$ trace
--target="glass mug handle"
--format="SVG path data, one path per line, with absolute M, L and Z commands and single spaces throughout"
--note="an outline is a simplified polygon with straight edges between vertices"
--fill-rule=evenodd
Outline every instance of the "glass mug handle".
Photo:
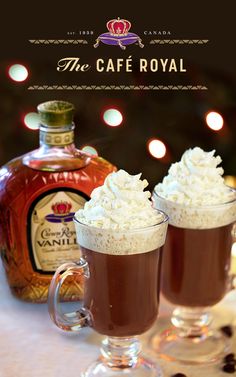
M 229 275 L 228 288 L 227 293 L 231 291 L 236 289 L 236 273 L 231 270 L 232 271 L 230 273 L 229 271 Z M 234 244 L 236 237 L 236 223 L 234 223 L 232 229 L 231 233 L 232 239 L 232 245 Z M 232 247 L 231 250 L 231 269 L 232 269 L 232 251 Z
M 70 276 L 74 276 L 80 274 L 86 279 L 90 276 L 88 264 L 83 258 L 80 258 L 78 262 L 73 262 L 62 264 L 56 271 L 52 279 L 51 283 L 49 287 L 48 298 L 48 307 L 50 316 L 53 322 L 60 328 L 66 331 L 78 332 L 81 328 L 89 325 L 89 321 L 90 317 L 89 311 L 82 307 L 82 308 L 73 312 L 67 313 L 62 313 L 59 297 L 61 287 L 66 278 Z
M 236 275 L 235 273 L 231 273 L 229 276 L 229 281 L 227 293 L 229 293 L 231 291 L 236 289 Z

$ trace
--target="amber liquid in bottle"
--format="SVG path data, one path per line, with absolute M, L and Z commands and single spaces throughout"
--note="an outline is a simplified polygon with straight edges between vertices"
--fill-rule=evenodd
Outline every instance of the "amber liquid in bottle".
M 73 142 L 73 131 L 74 127 L 72 120 L 74 107 L 70 104 L 60 101 L 51 101 L 38 106 L 42 123 L 40 127 L 40 148 L 37 150 L 11 161 L 0 169 L 0 238 L 1 254 L 9 285 L 13 294 L 24 300 L 34 302 L 43 302 L 47 301 L 48 288 L 53 274 L 58 266 L 65 262 L 78 260 L 80 256 L 80 251 L 76 241 L 76 236 L 73 221 L 74 212 L 83 206 L 86 200 L 88 200 L 93 189 L 103 184 L 104 180 L 109 173 L 115 170 L 114 166 L 102 158 L 84 153 L 76 149 Z M 81 277 L 66 279 L 61 289 L 61 298 L 65 301 L 77 300 L 82 298 L 83 290 L 83 282 Z

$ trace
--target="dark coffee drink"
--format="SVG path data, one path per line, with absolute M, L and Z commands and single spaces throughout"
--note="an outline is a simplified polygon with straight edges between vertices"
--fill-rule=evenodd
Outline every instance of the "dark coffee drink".
M 190 307 L 204 307 L 211 306 L 219 302 L 227 292 L 231 254 L 231 247 L 232 243 L 231 232 L 232 224 L 210 229 L 190 229 L 180 228 L 169 225 L 166 242 L 164 247 L 163 256 L 162 283 L 162 291 L 165 296 L 172 304 Z
M 165 242 L 168 218 L 164 213 L 153 208 L 152 203 L 149 199 L 151 194 L 144 190 L 148 183 L 144 180 L 140 180 L 141 174 L 133 176 L 122 170 L 107 176 L 103 185 L 92 192 L 90 200 L 85 204 L 84 208 L 77 211 L 74 218 L 77 240 L 82 252 L 82 256 L 77 263 L 71 263 L 63 266 L 55 273 L 50 287 L 49 302 L 51 317 L 59 327 L 75 331 L 87 325 L 106 337 L 102 342 L 101 357 L 82 374 L 87 377 L 130 376 L 160 376 L 160 371 L 156 364 L 140 354 L 141 348 L 137 335 L 141 334 L 149 329 L 157 318 L 159 305 L 160 275 L 162 248 Z M 58 307 L 59 290 L 63 282 L 68 276 L 82 274 L 84 278 L 84 304 L 81 309 L 70 313 L 62 314 Z
M 97 332 L 110 336 L 119 337 L 138 335 L 148 330 L 157 318 L 159 302 L 161 255 L 161 248 L 148 252 L 129 255 L 117 255 L 107 254 L 90 250 L 82 247 L 82 253 L 89 266 L 90 276 L 86 281 L 85 286 L 84 301 L 85 307 L 90 311 L 92 326 Z
M 169 228 L 163 254 L 162 277 L 162 292 L 167 299 L 177 307 L 172 312 L 171 321 L 173 327 L 164 330 L 160 339 L 154 339 L 154 347 L 169 360 L 181 362 L 189 365 L 214 362 L 221 359 L 228 346 L 224 337 L 216 330 L 210 328 L 212 317 L 210 313 L 210 308 L 221 300 L 229 290 L 231 277 L 230 272 L 231 248 L 232 244 L 231 233 L 232 226 L 236 219 L 236 191 L 226 186 L 224 182 L 223 169 L 218 166 L 221 162 L 220 156 L 214 156 L 215 151 L 207 152 L 198 147 L 186 151 L 178 162 L 172 164 L 168 171 L 168 175 L 154 188 L 153 199 L 156 208 L 163 210 L 169 217 Z

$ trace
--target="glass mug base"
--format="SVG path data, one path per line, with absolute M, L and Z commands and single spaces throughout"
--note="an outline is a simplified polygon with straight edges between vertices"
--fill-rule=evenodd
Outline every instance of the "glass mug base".
M 120 377 L 126 376 L 139 377 L 163 377 L 163 375 L 160 368 L 152 362 L 148 360 L 141 356 L 135 366 L 123 368 L 110 367 L 103 363 L 101 359 L 91 365 L 85 372 L 81 374 L 81 377 Z
M 103 340 L 101 350 L 101 357 L 88 368 L 82 375 L 82 377 L 90 377 L 94 376 L 99 377 L 120 377 L 126 375 L 134 377 L 163 377 L 161 370 L 156 363 L 146 358 L 140 353 L 141 349 L 141 345 L 139 340 L 137 337 L 127 338 L 122 338 L 108 337 Z
M 221 332 L 216 330 L 212 331 L 207 331 L 207 333 L 200 336 L 186 337 L 180 337 L 178 329 L 174 328 L 167 329 L 160 334 L 154 335 L 151 339 L 151 347 L 154 352 L 158 354 L 159 357 L 168 361 L 177 362 L 188 365 L 192 365 L 209 364 L 221 361 L 230 349 L 230 342 Z

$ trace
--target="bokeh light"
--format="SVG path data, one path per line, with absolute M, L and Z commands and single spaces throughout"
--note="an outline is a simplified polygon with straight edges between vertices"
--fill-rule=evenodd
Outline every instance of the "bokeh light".
M 83 147 L 82 150 L 83 151 L 89 154 L 94 155 L 98 155 L 98 154 L 97 150 L 93 147 L 89 145 L 87 145 Z
M 222 129 L 224 124 L 224 122 L 223 118 L 219 113 L 214 111 L 211 111 L 207 113 L 206 118 L 206 122 L 209 128 L 215 131 L 218 131 Z
M 231 188 L 236 188 L 236 176 L 232 176 L 228 175 L 223 177 L 224 179 L 224 183 L 228 186 L 233 187 Z
M 10 67 L 8 71 L 9 77 L 14 81 L 18 82 L 22 82 L 26 80 L 28 76 L 28 71 L 26 67 L 24 65 L 20 64 L 15 64 L 11 66 Z
M 150 154 L 154 157 L 159 159 L 164 157 L 166 154 L 166 147 L 164 143 L 161 140 L 157 139 L 153 139 L 148 142 L 148 149 Z
M 113 108 L 109 108 L 111 109 L 108 109 L 104 112 L 103 117 L 104 122 L 109 126 L 114 127 L 116 127 L 122 124 L 123 118 L 122 113 L 118 110 Z
M 32 112 L 30 112 L 26 114 L 23 119 L 24 123 L 24 125 L 28 128 L 32 130 L 37 130 L 39 128 L 40 122 L 40 118 L 38 113 Z

